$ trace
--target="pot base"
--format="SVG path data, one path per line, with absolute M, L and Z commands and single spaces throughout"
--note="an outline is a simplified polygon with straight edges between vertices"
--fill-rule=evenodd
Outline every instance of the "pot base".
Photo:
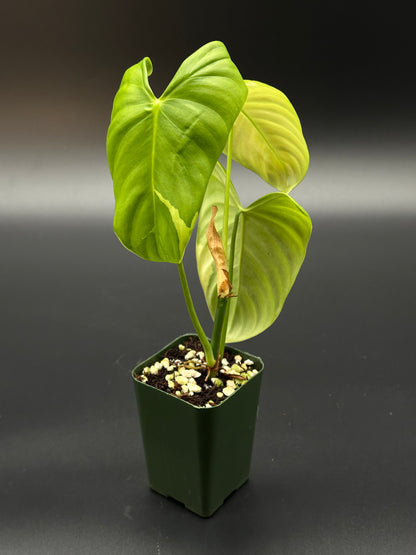
M 155 494 L 163 496 L 164 498 L 172 501 L 182 506 L 186 509 L 196 514 L 202 518 L 209 518 L 218 510 L 235 494 L 248 482 L 248 477 L 232 491 L 219 503 L 217 507 L 213 508 L 212 511 L 207 514 L 200 514 L 199 512 L 195 511 L 193 506 L 189 506 L 187 505 L 179 499 L 177 499 L 158 490 L 151 486 L 150 488 Z

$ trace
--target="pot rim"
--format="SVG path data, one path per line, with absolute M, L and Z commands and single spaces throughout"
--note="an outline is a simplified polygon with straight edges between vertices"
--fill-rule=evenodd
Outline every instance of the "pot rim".
M 162 353 L 164 351 L 169 349 L 177 342 L 179 342 L 183 339 L 191 337 L 199 337 L 195 332 L 191 333 L 186 333 L 179 336 L 174 339 L 151 356 L 147 357 L 144 361 L 137 363 L 131 372 L 132 377 L 135 383 L 141 386 L 149 388 L 154 391 L 158 391 L 159 393 L 183 403 L 197 410 L 208 410 L 212 411 L 226 405 L 224 404 L 236 397 L 244 386 L 239 387 L 233 394 L 226 398 L 216 405 L 208 407 L 195 405 L 180 397 L 164 391 L 137 379 L 136 375 L 136 371 L 140 366 L 144 366 L 148 361 Z M 237 353 L 247 355 L 247 358 L 253 358 L 260 363 L 260 368 L 256 368 L 259 372 L 249 379 L 247 383 L 260 378 L 264 368 L 264 363 L 261 357 L 252 354 L 232 346 L 226 344 L 226 348 Z

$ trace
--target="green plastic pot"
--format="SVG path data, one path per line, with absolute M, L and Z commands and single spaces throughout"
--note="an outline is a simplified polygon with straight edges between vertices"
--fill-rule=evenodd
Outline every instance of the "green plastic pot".
M 134 368 L 132 372 L 135 388 L 150 487 L 157 492 L 180 502 L 193 512 L 203 517 L 209 517 L 220 507 L 228 496 L 246 482 L 249 475 L 263 365 L 261 358 L 227 346 L 227 350 L 253 360 L 258 373 L 220 404 L 211 408 L 197 407 L 177 397 L 135 379 L 134 375 L 141 373 L 144 368 L 163 358 L 165 352 L 172 347 L 184 342 L 194 334 L 186 334 L 177 338 L 158 352 Z

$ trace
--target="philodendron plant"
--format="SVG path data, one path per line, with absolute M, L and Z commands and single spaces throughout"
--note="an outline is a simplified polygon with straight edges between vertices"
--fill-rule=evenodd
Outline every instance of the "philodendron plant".
M 138 256 L 151 261 L 176 264 L 190 317 L 203 347 L 210 372 L 214 376 L 226 342 L 238 342 L 259 334 L 271 325 L 279 314 L 303 261 L 311 231 L 311 222 L 307 213 L 288 194 L 305 176 L 309 161 L 308 151 L 297 114 L 286 96 L 274 87 L 256 81 L 244 80 L 221 42 L 215 41 L 203 46 L 184 61 L 162 95 L 157 98 L 150 87 L 148 78 L 152 72 L 152 63 L 148 57 L 126 71 L 115 99 L 107 139 L 108 161 L 114 184 L 115 204 L 114 230 L 123 245 Z M 210 341 L 202 328 L 193 305 L 182 259 L 199 215 L 196 251 L 199 278 L 214 322 Z M 231 159 L 256 173 L 277 191 L 264 196 L 244 208 L 231 182 Z M 219 161 L 222 153 L 227 155 L 225 169 Z

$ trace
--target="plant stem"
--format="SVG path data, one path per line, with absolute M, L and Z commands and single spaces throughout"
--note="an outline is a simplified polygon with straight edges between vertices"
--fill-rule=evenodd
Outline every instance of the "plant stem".
M 231 239 L 230 251 L 229 262 L 229 279 L 231 283 L 233 282 L 235 249 L 236 238 L 238 229 L 239 215 L 240 217 L 241 212 L 238 212 L 235 217 L 233 227 Z M 226 338 L 226 334 L 227 330 L 230 307 L 229 301 L 226 307 L 219 346 L 219 352 L 222 354 L 224 350 Z
M 232 148 L 233 128 L 231 128 L 228 139 L 227 155 L 226 174 L 226 181 L 224 197 L 223 225 L 222 232 L 222 241 L 225 252 L 227 253 L 228 231 L 229 210 L 229 206 L 230 186 L 231 182 L 230 178 L 231 174 Z
M 216 314 L 215 312 L 214 324 L 212 334 L 212 348 L 214 356 L 216 359 L 223 354 L 220 349 L 223 326 L 227 309 L 228 302 L 229 298 L 223 298 L 219 297 L 217 301 Z
M 200 323 L 194 307 L 186 276 L 183 263 L 182 261 L 178 263 L 178 270 L 188 312 L 196 332 L 204 349 L 206 361 L 209 367 L 213 367 L 216 362 L 211 345 Z
M 214 355 L 217 359 L 223 355 L 225 340 L 227 323 L 228 319 L 227 315 L 229 311 L 229 297 L 224 298 L 218 298 L 212 336 L 212 347 Z M 222 229 L 222 243 L 225 251 L 227 254 L 228 246 L 228 232 L 229 210 L 229 204 L 231 181 L 232 146 L 233 130 L 231 128 L 228 139 L 226 174 L 226 180 L 224 196 L 224 203 Z M 232 283 L 231 278 L 229 283 Z

